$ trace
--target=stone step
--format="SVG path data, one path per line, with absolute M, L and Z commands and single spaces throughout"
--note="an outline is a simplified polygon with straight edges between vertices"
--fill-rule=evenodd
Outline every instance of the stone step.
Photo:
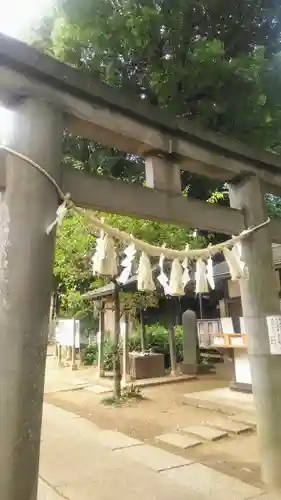
M 194 425 L 183 429 L 184 432 L 195 435 L 202 439 L 210 441 L 215 441 L 228 436 L 228 433 L 222 430 L 217 429 L 219 428 L 210 427 L 206 425 Z
M 115 453 L 120 455 L 125 456 L 136 462 L 140 463 L 153 470 L 157 472 L 161 472 L 161 471 L 188 465 L 194 462 L 193 461 L 174 454 L 166 451 L 162 449 L 155 446 L 145 444 L 140 446 L 135 446 L 116 451 Z
M 85 387 L 85 391 L 86 390 L 90 392 L 94 392 L 93 393 L 98 395 L 99 394 L 104 394 L 112 392 L 112 390 L 111 388 L 100 385 L 92 385 Z
M 200 440 L 193 437 L 187 436 L 177 432 L 175 433 L 167 433 L 156 437 L 156 439 L 165 443 L 179 448 L 184 449 L 192 448 L 201 444 Z
M 257 497 L 255 497 L 251 500 L 280 500 L 281 496 L 281 490 L 276 491 L 270 492 L 269 492 Z
M 119 449 L 126 448 L 134 446 L 142 445 L 143 442 L 126 435 L 120 432 L 112 430 L 100 430 L 92 434 L 92 438 L 98 442 L 101 445 L 113 451 Z
M 203 425 L 207 425 L 209 427 L 214 427 L 218 429 L 222 430 L 228 433 L 237 434 L 242 434 L 242 433 L 251 431 L 253 428 L 253 426 L 242 422 L 236 421 L 231 420 L 230 418 L 216 417 L 210 421 L 206 421 L 202 422 Z
M 229 417 L 232 421 L 234 421 L 250 425 L 253 427 L 256 427 L 257 423 L 256 417 L 254 414 L 248 413 L 238 413 Z
M 63 500 L 63 497 L 52 488 L 44 481 L 40 478 L 38 484 L 38 500 Z

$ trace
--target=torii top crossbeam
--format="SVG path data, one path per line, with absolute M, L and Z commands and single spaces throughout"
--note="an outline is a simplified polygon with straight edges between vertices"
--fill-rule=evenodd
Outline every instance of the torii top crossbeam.
M 71 132 L 100 142 L 105 145 L 141 156 L 161 156 L 178 165 L 180 169 L 227 181 L 251 173 L 259 177 L 265 183 L 265 192 L 281 195 L 281 156 L 261 151 L 256 151 L 240 143 L 230 140 L 223 136 L 199 129 L 185 119 L 172 118 L 164 111 L 151 106 L 139 99 L 127 95 L 54 59 L 19 41 L 0 33 L 0 102 L 9 107 L 16 106 L 23 98 L 33 96 L 56 105 L 65 112 L 67 126 Z M 90 178 L 83 172 L 73 172 L 68 169 L 63 176 L 64 190 L 71 192 L 77 204 L 102 210 L 160 220 L 164 220 L 209 230 L 230 234 L 239 232 L 244 226 L 243 215 L 237 211 L 224 207 L 210 206 L 196 200 L 188 200 L 193 209 L 186 211 L 186 201 L 179 196 L 170 200 L 167 207 L 167 194 L 156 190 L 152 193 L 148 189 L 124 185 L 120 182 L 109 179 Z M 274 242 L 281 242 L 281 230 L 276 222 L 271 228 Z M 114 190 L 115 197 L 105 203 L 105 193 Z

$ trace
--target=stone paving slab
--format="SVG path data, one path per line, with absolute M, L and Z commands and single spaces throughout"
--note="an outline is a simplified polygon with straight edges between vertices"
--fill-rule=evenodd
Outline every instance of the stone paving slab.
M 250 500 L 280 500 L 281 498 L 281 490 L 278 491 L 270 492 L 269 492 L 257 497 L 255 497 L 252 499 Z
M 209 500 L 195 493 L 193 494 L 185 487 L 179 485 L 165 477 L 160 473 L 151 470 L 138 463 L 130 462 L 126 464 L 122 464 L 121 470 L 116 469 L 105 473 L 93 474 L 92 478 L 85 482 L 79 480 L 58 486 L 59 491 L 63 496 L 63 500 L 156 500 Z M 122 465 L 128 465 L 125 469 Z
M 130 437 L 124 434 L 117 431 L 111 430 L 103 430 L 95 433 L 93 437 L 100 444 L 105 447 L 111 450 L 116 450 L 129 447 L 141 445 L 144 443 L 136 439 Z
M 179 433 L 166 433 L 155 438 L 158 440 L 171 445 L 182 449 L 186 449 L 194 447 L 201 444 L 201 442 L 199 439 L 192 437 L 183 435 Z
M 76 386 L 84 386 L 89 385 L 89 381 L 84 379 L 79 379 L 78 377 L 78 379 L 73 381 L 73 385 Z
M 80 418 L 80 416 L 72 412 L 69 412 L 60 408 L 60 407 L 52 405 L 48 403 L 44 402 L 43 409 L 43 414 L 42 419 L 46 418 L 51 419 L 54 421 L 60 421 L 63 417 L 63 419 L 68 421 L 73 419 Z
M 49 425 L 52 426 L 52 440 L 57 440 L 64 436 L 74 436 L 81 438 L 85 435 L 93 437 L 100 432 L 100 428 L 94 423 L 86 419 L 81 418 L 79 415 L 67 411 L 55 406 L 44 403 L 43 408 L 43 421 L 47 420 Z M 43 425 L 41 433 L 41 443 L 49 439 L 50 440 L 49 430 Z M 62 421 L 64 422 L 64 426 L 58 428 L 58 424 Z
M 248 413 L 238 413 L 229 417 L 231 420 L 239 422 L 250 425 L 254 427 L 256 427 L 257 423 L 256 415 Z
M 226 417 L 226 418 L 217 417 L 214 419 L 211 420 L 213 421 L 206 421 L 201 423 L 210 427 L 214 427 L 220 429 L 229 433 L 237 434 L 241 434 L 245 432 L 251 431 L 253 428 L 253 426 L 242 422 L 236 421 L 231 420 L 231 419 Z
M 184 432 L 195 435 L 201 438 L 202 439 L 210 441 L 215 441 L 228 436 L 228 433 L 224 431 L 204 425 L 194 425 L 183 429 Z
M 116 454 L 124 455 L 129 458 L 137 462 L 141 463 L 147 467 L 153 470 L 158 472 L 169 469 L 184 466 L 189 465 L 194 462 L 169 452 L 163 450 L 154 446 L 144 444 L 146 445 L 136 446 L 116 451 Z
M 252 394 L 241 393 L 237 391 L 233 391 L 228 387 L 225 388 L 213 389 L 212 390 L 196 392 L 184 394 L 184 402 L 189 405 L 219 411 L 227 414 L 239 412 L 244 413 L 254 413 L 255 408 Z
M 38 489 L 38 500 L 61 500 L 64 498 L 59 494 L 44 481 L 40 479 L 39 478 Z
M 192 499 L 192 494 L 197 494 L 203 500 L 247 500 L 257 497 L 258 499 L 262 492 L 260 489 L 249 485 L 237 479 L 200 464 L 195 463 L 190 465 L 161 472 L 161 474 L 175 482 L 177 484 L 186 487 Z
M 85 387 L 85 390 L 92 392 L 96 394 L 103 394 L 113 392 L 111 391 L 113 390 L 108 387 L 100 385 L 91 385 L 93 386 L 89 386 Z

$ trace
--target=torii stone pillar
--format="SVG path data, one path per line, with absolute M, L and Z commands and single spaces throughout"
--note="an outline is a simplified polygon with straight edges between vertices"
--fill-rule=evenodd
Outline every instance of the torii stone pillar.
M 55 219 L 58 202 L 58 196 L 56 190 L 49 180 L 24 161 L 8 154 L 7 165 L 6 190 L 0 206 L 0 387 L 0 497 L 6 500 L 37 500 L 37 488 L 45 365 L 48 331 L 50 298 L 52 283 L 52 272 L 54 248 L 54 235 L 48 236 L 45 231 L 48 225 Z M 13 132 L 9 146 L 43 166 L 60 184 L 60 152 L 63 126 L 61 114 L 45 103 L 26 100 L 17 110 L 14 119 Z
M 261 450 L 261 466 L 263 479 L 270 487 L 281 487 L 281 369 L 281 356 L 270 354 L 268 334 L 266 319 L 267 315 L 280 315 L 280 306 L 273 266 L 273 259 L 269 228 L 267 226 L 242 241 L 242 257 L 249 270 L 249 278 L 240 281 L 243 315 L 245 319 L 245 325 L 247 332 L 249 361 L 251 370 L 253 391 L 257 414 L 258 437 Z M 253 176 L 241 183 L 229 186 L 231 207 L 244 210 L 246 227 L 258 224 L 266 220 L 268 216 L 264 201 L 264 193 L 259 179 Z

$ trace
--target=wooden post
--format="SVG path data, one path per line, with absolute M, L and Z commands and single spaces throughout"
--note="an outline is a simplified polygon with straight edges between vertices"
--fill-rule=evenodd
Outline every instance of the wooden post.
M 73 318 L 73 333 L 72 340 L 71 359 L 71 367 L 72 371 L 76 371 L 77 370 L 76 355 L 76 325 L 75 318 Z
M 200 292 L 198 295 L 199 303 L 200 319 L 202 320 L 204 315 L 203 312 L 203 304 L 202 295 Z
M 121 317 L 120 308 L 120 302 L 119 285 L 117 281 L 113 279 L 114 287 L 113 301 L 114 305 L 114 315 L 115 319 L 114 324 L 114 338 L 113 361 L 113 367 L 114 389 L 114 397 L 119 399 L 121 395 L 121 371 L 119 350 L 120 330 L 120 315 Z
M 58 367 L 62 367 L 63 366 L 62 359 L 62 348 L 61 344 L 58 344 L 58 354 L 57 361 Z
M 99 318 L 98 347 L 98 377 L 103 377 L 104 375 L 104 347 L 105 327 L 104 308 L 103 301 L 100 302 L 99 314 Z
M 257 411 L 257 421 L 258 437 L 261 450 L 261 466 L 263 479 L 271 487 L 281 487 L 281 434 L 280 430 L 281 412 L 281 356 L 270 354 L 268 331 L 266 321 L 266 315 L 280 315 L 280 305 L 273 265 L 272 249 L 271 245 L 269 228 L 268 226 L 256 232 L 250 237 L 242 241 L 242 257 L 248 268 L 249 278 L 240 281 L 243 315 L 247 332 L 248 350 L 252 379 L 253 394 Z M 260 181 L 255 177 L 251 177 L 239 184 L 229 186 L 231 207 L 243 210 L 245 215 L 245 227 L 258 224 L 267 219 L 267 212 L 265 207 L 263 190 Z
M 122 385 L 125 386 L 128 382 L 130 378 L 128 371 L 129 367 L 129 318 L 128 313 L 125 312 L 124 315 L 125 315 L 124 322 L 124 329 L 122 333 L 123 355 L 122 359 L 123 363 Z
M 141 342 L 141 352 L 145 352 L 146 348 L 147 348 L 146 341 L 146 331 L 144 322 L 143 311 L 142 307 L 141 306 L 139 310 L 140 322 L 140 326 L 141 332 L 140 330 Z
M 170 323 L 169 328 L 169 343 L 170 351 L 171 371 L 171 376 L 175 376 L 177 375 L 177 371 L 176 352 L 176 346 L 174 329 L 174 325 Z
M 168 318 L 168 326 L 169 344 L 170 354 L 171 372 L 171 376 L 176 376 L 177 374 L 177 366 L 176 351 L 175 330 L 174 332 L 175 324 L 174 315 L 173 304 L 175 297 L 171 297 L 168 301 L 167 303 L 168 307 L 167 306 Z M 170 304 L 170 308 L 169 306 L 168 304 Z
M 0 322 L 1 326 L 0 345 L 0 484 L 1 498 L 9 500 L 37 500 L 37 486 L 46 353 L 48 337 L 49 310 L 52 281 L 52 271 L 54 248 L 54 235 L 46 235 L 46 228 L 55 219 L 58 202 L 58 196 L 55 188 L 46 177 L 24 161 L 12 155 L 8 155 L 7 163 L 6 190 L 0 205 Z M 8 145 L 38 163 L 60 183 L 61 143 L 63 126 L 61 114 L 45 103 L 26 99 L 14 117 L 12 142 Z

